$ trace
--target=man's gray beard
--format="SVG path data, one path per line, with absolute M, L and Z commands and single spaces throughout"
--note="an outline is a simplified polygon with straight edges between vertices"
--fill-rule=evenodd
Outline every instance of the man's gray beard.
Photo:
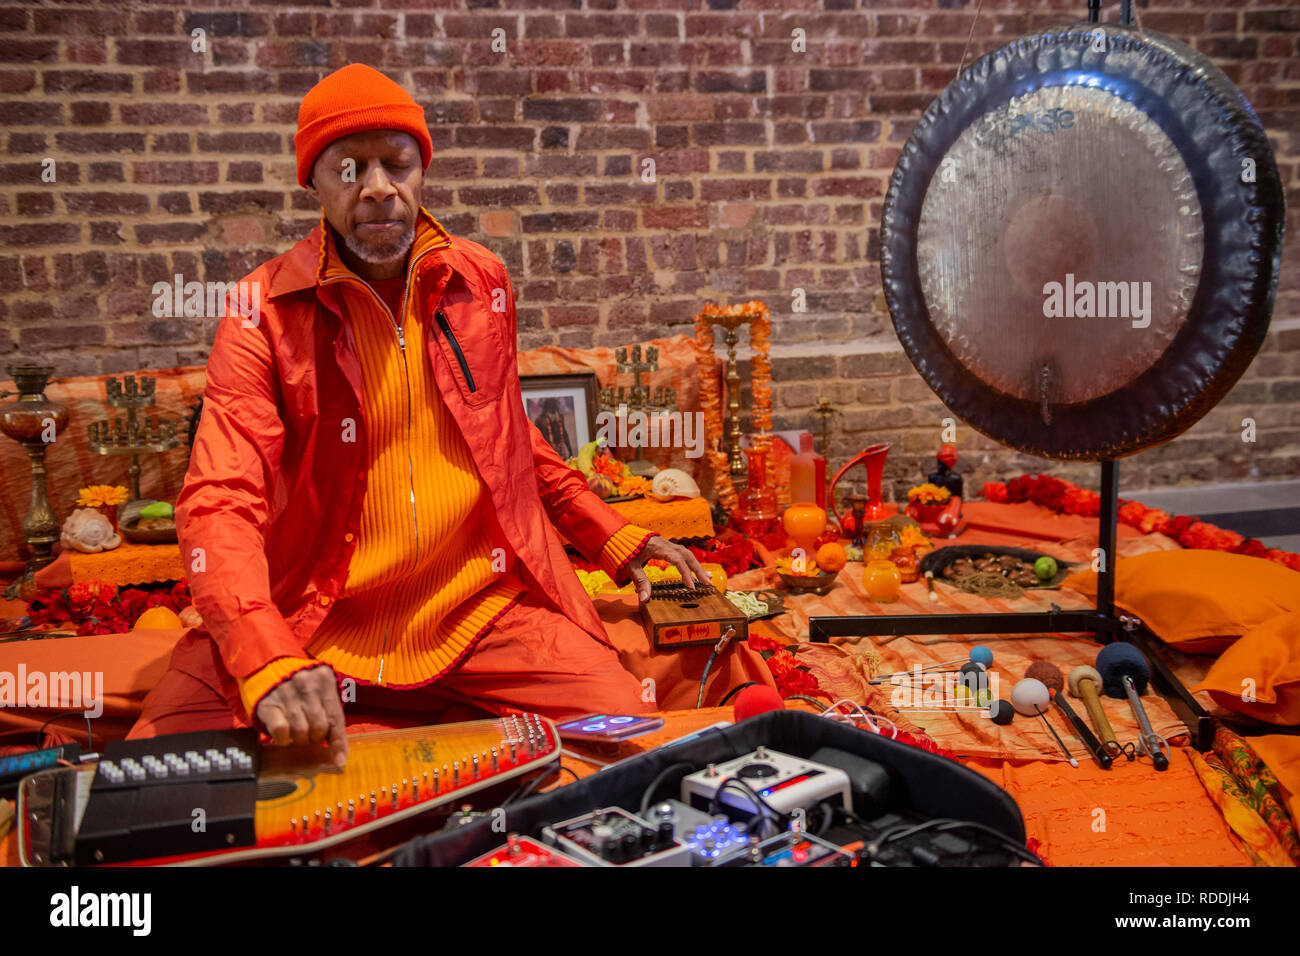
M 413 245 L 415 234 L 414 225 L 409 225 L 396 239 L 378 246 L 371 245 L 358 240 L 354 235 L 344 236 L 344 243 L 347 249 L 361 260 L 370 264 L 383 265 L 405 258 Z

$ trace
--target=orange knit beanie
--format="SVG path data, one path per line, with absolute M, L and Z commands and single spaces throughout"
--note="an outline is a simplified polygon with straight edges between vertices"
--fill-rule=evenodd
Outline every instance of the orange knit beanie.
M 402 87 L 379 72 L 363 64 L 350 64 L 323 78 L 304 97 L 300 106 L 295 144 L 299 184 L 306 187 L 316 156 L 334 140 L 359 131 L 394 129 L 410 133 L 419 143 L 424 169 L 428 168 L 432 154 L 432 141 L 426 124 L 423 110 Z

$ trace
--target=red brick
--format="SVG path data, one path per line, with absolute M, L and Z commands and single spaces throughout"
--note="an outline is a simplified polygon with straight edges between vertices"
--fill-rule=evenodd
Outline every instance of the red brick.
M 565 14 L 564 19 L 564 28 L 566 36 L 587 38 L 596 37 L 612 37 L 623 38 L 637 34 L 636 15 L 626 14 L 603 14 Z
M 62 125 L 63 121 L 62 105 L 57 102 L 6 101 L 0 103 L 0 123 L 9 126 L 24 126 L 35 125 L 39 126 Z
M 43 222 L 0 227 L 0 246 L 23 246 L 69 244 L 79 241 L 81 231 L 79 223 L 65 223 Z
M 729 179 L 711 178 L 701 183 L 701 199 L 706 201 L 727 200 L 759 200 L 771 198 L 771 180 L 767 178 L 751 179 Z
M 641 212 L 642 226 L 647 229 L 665 229 L 708 228 L 708 216 L 707 207 L 642 207 Z
M 14 63 L 55 62 L 58 57 L 58 41 L 50 39 L 18 39 L 8 38 L 0 46 L 0 62 Z
M 143 153 L 145 149 L 145 135 L 138 133 L 104 133 L 59 133 L 56 137 L 56 142 L 61 150 L 71 153 L 113 153 L 130 152 Z
M 599 319 L 599 309 L 596 305 L 575 306 L 549 306 L 545 308 L 545 315 L 550 325 L 555 328 L 560 328 L 568 326 L 593 326 L 597 324 Z
M 144 184 L 178 185 L 185 184 L 215 184 L 218 180 L 218 164 L 214 162 L 198 162 L 186 161 L 160 162 L 137 162 L 133 164 L 133 182 Z

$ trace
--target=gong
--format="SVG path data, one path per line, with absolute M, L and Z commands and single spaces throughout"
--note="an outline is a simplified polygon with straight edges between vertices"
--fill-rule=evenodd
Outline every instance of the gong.
M 898 337 L 914 366 L 949 408 L 987 436 L 1026 453 L 1061 460 L 1110 460 L 1168 440 L 1194 424 L 1223 397 L 1247 367 L 1266 335 L 1280 263 L 1284 222 L 1283 193 L 1270 145 L 1249 104 L 1223 73 L 1201 54 L 1167 37 L 1118 25 L 1083 24 L 1048 29 L 986 55 L 960 76 L 928 107 L 902 151 L 885 198 L 881 231 L 883 289 Z

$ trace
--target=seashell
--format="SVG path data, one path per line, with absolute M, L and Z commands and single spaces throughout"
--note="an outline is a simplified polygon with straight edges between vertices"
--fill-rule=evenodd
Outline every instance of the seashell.
M 654 476 L 649 496 L 661 501 L 667 501 L 675 497 L 697 498 L 701 496 L 699 486 L 690 475 L 680 469 L 668 468 L 660 471 Z
M 77 509 L 62 523 L 61 542 L 64 547 L 71 548 L 84 553 L 95 553 L 116 548 L 122 541 L 107 516 L 94 509 Z

